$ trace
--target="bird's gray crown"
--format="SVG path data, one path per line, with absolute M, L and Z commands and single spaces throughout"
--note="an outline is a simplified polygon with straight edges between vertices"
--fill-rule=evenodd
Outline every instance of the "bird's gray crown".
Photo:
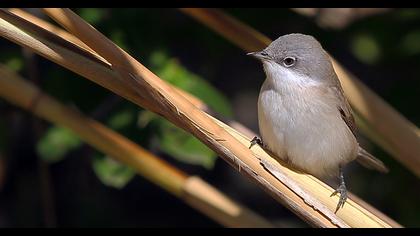
M 304 52 L 309 50 L 311 51 L 322 50 L 322 46 L 320 44 L 313 36 L 296 33 L 292 33 L 294 34 L 289 34 L 281 36 L 270 44 L 265 50 L 271 54 L 283 54 L 289 52 L 297 52 L 295 53 Z
M 318 41 L 313 36 L 296 33 L 285 35 L 280 37 L 271 43 L 269 46 L 259 53 L 264 55 L 264 60 L 274 61 L 288 70 L 292 70 L 301 74 L 303 74 L 317 80 L 325 80 L 325 78 L 329 78 L 334 72 L 329 56 Z M 284 65 L 284 60 L 289 57 L 296 59 L 295 65 L 286 68 Z

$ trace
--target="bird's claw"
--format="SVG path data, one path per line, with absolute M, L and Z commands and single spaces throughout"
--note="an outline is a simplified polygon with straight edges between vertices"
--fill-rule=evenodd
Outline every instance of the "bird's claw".
M 257 137 L 259 136 L 253 136 L 255 137 L 251 140 L 250 144 L 249 149 L 256 144 L 260 145 L 261 147 L 263 146 L 263 142 L 262 142 L 261 138 Z
M 334 196 L 339 193 L 340 195 L 339 201 L 336 208 L 335 213 L 340 209 L 338 208 L 343 208 L 344 205 L 347 199 L 347 193 L 346 186 L 342 183 L 330 196 L 330 197 Z

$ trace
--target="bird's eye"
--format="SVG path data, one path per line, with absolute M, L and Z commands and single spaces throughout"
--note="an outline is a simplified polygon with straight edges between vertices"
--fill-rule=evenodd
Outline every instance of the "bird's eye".
M 296 61 L 296 58 L 292 57 L 286 57 L 283 59 L 283 63 L 285 67 L 290 67 L 294 65 Z

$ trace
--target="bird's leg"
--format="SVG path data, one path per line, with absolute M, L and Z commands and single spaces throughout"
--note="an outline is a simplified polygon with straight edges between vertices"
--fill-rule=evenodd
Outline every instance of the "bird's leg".
M 339 169 L 339 173 L 340 183 L 339 187 L 330 195 L 332 196 L 336 195 L 338 192 L 340 195 L 339 201 L 336 208 L 335 213 L 339 210 L 340 206 L 342 209 L 347 199 L 347 191 L 344 179 L 343 169 L 340 165 Z
M 261 145 L 259 146 L 263 147 L 263 144 L 262 139 L 257 136 L 253 136 L 255 137 L 251 140 L 250 144 L 249 149 L 256 144 Z

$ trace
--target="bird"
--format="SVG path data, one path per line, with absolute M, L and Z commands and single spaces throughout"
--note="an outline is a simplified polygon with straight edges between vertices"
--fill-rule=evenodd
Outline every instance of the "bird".
M 299 33 L 293 33 L 281 36 L 261 51 L 247 53 L 262 62 L 266 77 L 261 87 L 258 99 L 258 122 L 260 137 L 256 136 L 252 139 L 249 148 L 257 144 L 274 154 L 278 158 L 295 167 L 318 178 L 333 177 L 339 179 L 339 185 L 331 195 L 341 194 L 334 213 L 344 206 L 347 199 L 347 190 L 345 182 L 343 168 L 349 163 L 356 160 L 365 167 L 387 173 L 388 169 L 382 162 L 360 146 L 356 138 L 356 127 L 352 109 L 346 97 L 332 64 L 330 56 L 313 36 Z

